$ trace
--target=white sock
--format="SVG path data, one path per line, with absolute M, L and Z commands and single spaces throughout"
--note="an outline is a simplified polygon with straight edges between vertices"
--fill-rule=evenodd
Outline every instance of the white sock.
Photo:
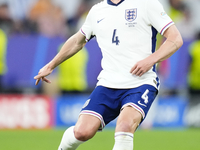
M 74 150 L 82 143 L 84 142 L 82 141 L 80 141 L 75 138 L 74 133 L 74 126 L 73 126 L 69 128 L 64 132 L 64 133 L 60 144 L 58 150 Z
M 133 134 L 128 132 L 116 132 L 115 135 L 115 143 L 113 149 L 114 150 L 133 150 Z

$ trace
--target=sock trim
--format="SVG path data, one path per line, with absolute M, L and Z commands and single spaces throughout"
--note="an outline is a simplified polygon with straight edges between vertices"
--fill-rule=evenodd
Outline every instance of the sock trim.
M 134 137 L 133 133 L 127 132 L 116 132 L 115 135 L 115 137 L 122 136 L 128 136 L 132 138 Z

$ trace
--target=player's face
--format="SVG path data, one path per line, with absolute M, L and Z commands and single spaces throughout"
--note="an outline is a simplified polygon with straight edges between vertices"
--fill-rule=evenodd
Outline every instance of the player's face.
M 116 4 L 120 2 L 122 0 L 111 0 L 112 2 Z

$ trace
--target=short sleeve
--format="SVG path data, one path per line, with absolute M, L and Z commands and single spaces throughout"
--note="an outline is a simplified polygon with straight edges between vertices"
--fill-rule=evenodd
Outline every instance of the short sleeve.
M 88 14 L 85 21 L 80 30 L 80 31 L 86 38 L 87 43 L 94 35 L 93 34 L 93 30 L 92 25 L 93 23 L 92 22 L 93 18 L 92 20 L 93 16 L 93 9 L 92 7 Z
M 169 27 L 175 23 L 172 20 L 167 14 L 164 10 L 163 6 L 161 4 L 158 0 L 147 0 L 146 10 L 147 14 L 149 20 L 151 25 L 162 35 L 164 34 L 165 30 Z

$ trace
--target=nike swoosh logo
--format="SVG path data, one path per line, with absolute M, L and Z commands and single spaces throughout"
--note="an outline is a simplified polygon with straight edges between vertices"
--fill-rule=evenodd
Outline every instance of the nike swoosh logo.
M 138 101 L 138 104 L 143 106 L 146 107 L 148 107 L 146 105 L 141 103 L 142 102 Z
M 100 20 L 97 20 L 97 23 L 100 23 L 103 19 L 104 21 L 104 18 Z

